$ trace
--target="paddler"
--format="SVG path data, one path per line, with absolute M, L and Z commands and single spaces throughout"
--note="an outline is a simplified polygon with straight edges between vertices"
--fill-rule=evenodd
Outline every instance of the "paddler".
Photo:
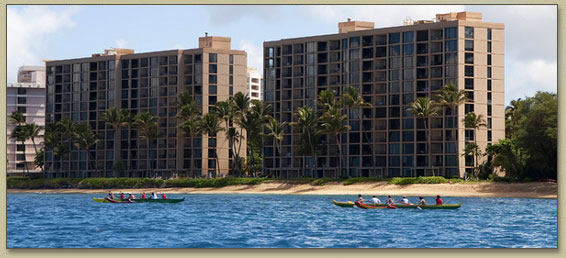
M 157 195 L 154 191 L 152 194 L 152 199 L 158 199 Z
M 423 197 L 419 197 L 419 205 L 426 205 L 426 202 Z
M 364 200 L 361 194 L 360 195 L 359 193 L 357 202 L 362 203 L 364 203 Z
M 122 192 L 120 192 L 120 199 L 125 199 L 125 194 Z
M 128 198 L 129 200 L 136 199 L 136 196 L 130 193 L 129 194 Z
M 114 196 L 112 192 L 109 192 L 108 194 L 108 198 L 113 199 L 114 199 Z
M 382 202 L 375 196 L 377 195 L 374 195 L 371 200 L 371 202 L 374 204 L 378 204 Z
M 388 195 L 388 198 L 385 202 L 386 205 L 392 205 L 394 203 L 394 199 L 390 196 L 392 195 Z
M 167 199 L 167 195 L 166 197 L 165 193 L 162 193 L 162 199 Z
M 437 198 L 435 199 L 436 201 L 436 205 L 442 205 L 443 204 L 443 200 L 441 199 L 440 195 L 437 195 Z
M 405 205 L 409 205 L 410 203 L 407 197 L 405 196 L 403 196 L 401 201 L 399 202 Z
M 141 196 L 141 199 L 146 199 L 147 198 L 145 192 L 143 192 Z

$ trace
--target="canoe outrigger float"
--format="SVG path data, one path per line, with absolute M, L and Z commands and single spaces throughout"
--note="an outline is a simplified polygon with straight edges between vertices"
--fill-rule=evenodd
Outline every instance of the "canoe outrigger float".
M 409 205 L 399 204 L 397 203 L 392 205 L 395 207 L 400 208 L 412 208 L 431 209 L 456 209 L 460 208 L 462 204 L 461 203 L 455 204 L 432 205 L 419 205 L 413 204 Z M 338 202 L 334 200 L 333 199 L 333 204 L 340 207 L 356 207 L 355 203 L 351 202 L 352 201 L 344 202 Z M 385 208 L 387 206 L 384 204 L 368 204 L 364 203 L 363 205 L 365 206 L 372 207 L 381 207 Z
M 150 202 L 155 203 L 178 203 L 184 201 L 185 198 L 179 199 L 131 199 L 133 200 L 125 199 L 112 199 L 107 197 L 105 198 L 93 198 L 94 201 L 98 203 L 143 203 Z

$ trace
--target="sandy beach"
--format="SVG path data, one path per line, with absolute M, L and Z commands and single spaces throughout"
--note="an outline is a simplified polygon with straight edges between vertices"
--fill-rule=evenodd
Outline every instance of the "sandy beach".
M 267 183 L 256 185 L 247 185 L 229 186 L 218 188 L 153 188 L 131 189 L 111 189 L 112 193 L 121 191 L 134 193 L 149 192 L 161 192 L 175 194 L 278 194 L 331 195 L 357 195 L 357 194 L 382 196 L 386 195 L 429 196 L 437 195 L 459 197 L 492 197 L 537 198 L 557 198 L 558 185 L 554 183 L 533 182 L 529 183 L 476 183 L 454 184 L 424 184 L 402 185 L 391 185 L 386 182 L 378 182 L 374 183 L 361 183 L 345 186 L 341 183 L 330 183 L 320 186 L 315 186 L 307 184 Z M 109 189 L 36 189 L 32 190 L 14 189 L 8 189 L 8 193 L 76 193 L 103 194 L 107 193 Z

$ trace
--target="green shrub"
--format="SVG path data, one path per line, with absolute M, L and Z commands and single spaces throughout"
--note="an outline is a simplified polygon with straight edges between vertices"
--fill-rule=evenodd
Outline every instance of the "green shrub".
M 385 181 L 387 180 L 373 177 L 354 177 L 352 178 L 346 179 L 343 184 L 346 186 L 347 185 L 356 184 L 354 183 L 371 182 L 376 182 Z
M 66 178 L 44 179 L 32 179 L 12 178 L 8 178 L 7 183 L 7 188 L 10 189 L 57 189 L 76 188 L 78 184 L 81 179 L 79 178 Z
M 417 178 L 411 177 L 394 177 L 389 180 L 389 184 L 405 185 L 412 184 L 431 184 L 448 183 L 447 179 L 443 177 L 415 177 Z

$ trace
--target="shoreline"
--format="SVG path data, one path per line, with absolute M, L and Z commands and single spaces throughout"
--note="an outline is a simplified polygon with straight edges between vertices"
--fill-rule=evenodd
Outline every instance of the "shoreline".
M 533 182 L 527 183 L 500 183 L 496 182 L 484 183 L 427 184 L 393 185 L 386 182 L 360 183 L 345 186 L 341 183 L 329 183 L 321 185 L 278 183 L 271 182 L 254 185 L 240 185 L 215 188 L 148 188 L 126 189 L 7 189 L 7 193 L 36 193 L 59 194 L 105 194 L 110 191 L 115 192 L 129 192 L 133 193 L 154 192 L 173 194 L 273 194 L 296 195 L 371 195 L 384 196 L 389 195 L 398 196 L 403 195 L 415 197 L 420 196 L 425 196 L 429 197 L 439 195 L 449 197 L 479 197 L 514 198 L 539 198 L 548 199 L 557 198 L 558 184 L 554 183 Z

